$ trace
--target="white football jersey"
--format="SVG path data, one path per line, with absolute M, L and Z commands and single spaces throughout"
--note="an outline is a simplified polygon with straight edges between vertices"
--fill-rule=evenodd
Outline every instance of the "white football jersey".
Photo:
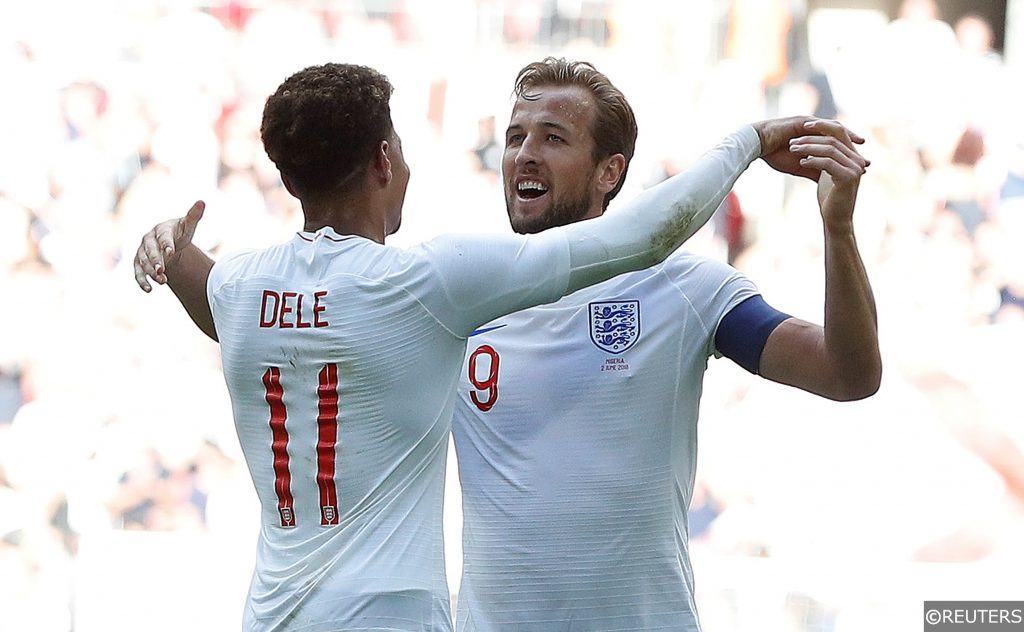
M 695 471 L 698 405 L 708 358 L 715 353 L 714 335 L 721 318 L 734 306 L 758 292 L 750 281 L 723 263 L 680 252 L 654 268 L 624 275 L 574 293 L 555 303 L 523 311 L 491 321 L 470 338 L 453 421 L 464 505 L 464 566 L 455 627 L 461 631 L 675 630 L 699 631 L 693 593 L 693 579 L 687 551 L 687 513 Z
M 435 631 L 451 630 L 449 598 L 443 569 L 442 498 L 451 413 L 468 334 L 482 322 L 514 310 L 558 299 L 566 288 L 570 265 L 566 242 L 516 236 L 445 237 L 406 251 L 324 229 L 269 249 L 226 257 L 213 266 L 207 288 L 222 352 L 222 361 L 239 439 L 263 510 L 256 566 L 244 614 L 246 632 L 365 630 Z
M 407 251 L 325 229 L 298 235 L 288 244 L 223 259 L 212 270 L 206 287 L 222 351 L 222 362 L 240 442 L 262 506 L 262 526 L 256 565 L 245 612 L 246 632 L 322 632 L 343 630 L 442 631 L 452 628 L 443 565 L 441 517 L 447 439 L 467 338 L 478 325 L 511 312 L 554 301 L 571 291 L 662 260 L 709 219 L 737 178 L 760 153 L 760 139 L 748 125 L 723 140 L 686 171 L 645 192 L 613 214 L 528 236 L 443 237 Z

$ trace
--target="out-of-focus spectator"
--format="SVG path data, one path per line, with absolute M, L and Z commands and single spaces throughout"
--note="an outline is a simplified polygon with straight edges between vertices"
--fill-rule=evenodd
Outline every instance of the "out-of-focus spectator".
M 962 17 L 954 29 L 940 20 L 934 0 L 904 0 L 899 18 L 886 27 L 884 17 L 851 21 L 877 30 L 845 34 L 850 49 L 821 64 L 821 76 L 790 63 L 795 14 L 787 0 L 640 4 L 623 0 L 492 0 L 406 7 L 404 2 L 229 2 L 208 5 L 141 1 L 130 12 L 67 4 L 65 19 L 55 22 L 46 2 L 0 8 L 0 68 L 16 92 L 0 102 L 0 295 L 8 299 L 0 313 L 0 622 L 0 629 L 69 632 L 80 543 L 122 536 L 143 547 L 150 532 L 250 545 L 259 508 L 237 446 L 215 345 L 199 336 L 168 291 L 145 296 L 134 288 L 128 266 L 142 232 L 202 197 L 210 203 L 197 242 L 217 254 L 282 241 L 300 226 L 299 209 L 262 149 L 259 132 L 263 101 L 285 76 L 304 66 L 331 60 L 375 65 L 395 80 L 394 114 L 413 172 L 399 244 L 412 244 L 446 231 L 508 230 L 499 179 L 503 126 L 515 69 L 546 54 L 588 58 L 622 87 L 636 110 L 641 132 L 622 200 L 673 174 L 734 126 L 779 112 L 837 116 L 870 138 L 862 151 L 874 162 L 861 187 L 856 228 L 877 300 L 887 379 L 875 399 L 848 407 L 809 404 L 799 393 L 760 390 L 758 380 L 714 362 L 705 382 L 701 480 L 690 509 L 696 560 L 705 552 L 727 561 L 842 564 L 861 556 L 883 570 L 918 558 L 1012 560 L 1012 531 L 1020 525 L 1008 493 L 1024 442 L 1015 378 L 1024 318 L 1024 150 L 1018 125 L 1021 105 L 986 22 L 975 14 Z M 818 313 L 823 255 L 812 183 L 783 180 L 755 166 L 742 178 L 711 226 L 686 245 L 741 267 L 775 303 L 796 314 Z M 837 606 L 824 596 L 789 588 L 779 591 L 784 608 L 827 630 Z M 747 604 L 734 585 L 706 598 L 735 615 Z M 996 457 L 971 443 L 976 421 L 1001 445 Z M 937 412 L 944 402 L 966 417 L 959 426 Z M 945 510 L 950 496 L 958 497 L 963 512 Z M 997 529 L 978 528 L 978 518 L 992 517 Z
M 488 116 L 478 120 L 478 136 L 476 145 L 472 151 L 478 162 L 480 171 L 496 175 L 501 171 L 502 147 L 498 142 L 494 116 Z
M 962 129 L 959 124 L 948 121 L 951 102 L 947 98 L 951 90 L 949 68 L 953 66 L 957 50 L 955 37 L 950 25 L 938 19 L 938 10 L 934 0 L 904 0 L 899 11 L 899 18 L 890 24 L 885 34 L 880 62 L 884 65 L 878 69 L 881 81 L 879 94 L 887 94 L 889 124 L 896 125 L 913 124 L 911 132 L 915 141 L 921 144 L 936 142 L 931 136 L 941 123 Z
M 524 0 L 526 1 L 504 2 L 504 21 L 503 28 L 505 41 L 512 45 L 525 44 L 536 40 L 540 33 L 544 4 L 544 0 Z
M 1004 200 L 1012 198 L 1024 198 L 1024 141 L 1017 143 L 1011 155 L 1005 181 L 1002 184 L 1000 190 L 1000 198 Z
M 742 209 L 738 195 L 734 192 L 730 192 L 713 218 L 715 235 L 727 245 L 727 262 L 733 266 L 748 244 L 748 225 Z
M 994 50 L 994 35 L 991 25 L 983 18 L 976 14 L 968 14 L 963 16 L 956 22 L 954 30 L 958 43 L 963 51 L 974 56 L 989 59 L 996 62 L 1000 61 L 1000 57 Z
M 788 74 L 788 41 L 792 20 L 790 0 L 733 0 L 731 4 L 725 57 L 738 61 L 754 70 L 757 76 L 768 86 L 778 85 Z
M 721 502 L 717 499 L 704 481 L 699 480 L 695 482 L 687 519 L 691 541 L 698 541 L 706 537 L 708 532 L 715 520 L 722 512 Z
M 968 234 L 972 236 L 980 224 L 984 221 L 994 202 L 994 193 L 978 172 L 978 166 L 986 152 L 985 141 L 981 131 L 969 127 L 961 134 L 949 160 L 948 164 L 937 166 L 933 171 L 932 179 L 936 188 L 935 194 L 947 210 L 951 211 L 959 218 Z

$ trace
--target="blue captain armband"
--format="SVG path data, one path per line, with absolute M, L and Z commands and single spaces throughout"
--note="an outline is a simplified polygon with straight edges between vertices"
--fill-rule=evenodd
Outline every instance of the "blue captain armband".
M 757 375 L 760 359 L 767 339 L 777 326 L 790 317 L 768 305 L 760 295 L 755 295 L 734 306 L 721 320 L 715 335 L 715 347 L 718 352 L 734 361 L 748 371 Z

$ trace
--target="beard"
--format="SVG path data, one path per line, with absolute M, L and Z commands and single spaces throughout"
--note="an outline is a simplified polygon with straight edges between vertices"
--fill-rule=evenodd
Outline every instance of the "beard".
M 533 216 L 525 217 L 515 215 L 513 211 L 515 200 L 513 193 L 512 196 L 506 195 L 506 207 L 511 225 L 515 233 L 523 234 L 536 234 L 548 229 L 573 223 L 582 219 L 588 214 L 590 200 L 585 192 L 581 192 L 567 199 L 554 200 L 544 212 Z

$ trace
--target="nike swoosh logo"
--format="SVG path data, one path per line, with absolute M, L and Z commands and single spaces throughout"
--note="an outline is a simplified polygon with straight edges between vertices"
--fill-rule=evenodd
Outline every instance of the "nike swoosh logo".
M 505 324 L 499 325 L 477 329 L 470 333 L 468 337 L 471 337 L 479 335 L 502 328 L 506 326 Z

